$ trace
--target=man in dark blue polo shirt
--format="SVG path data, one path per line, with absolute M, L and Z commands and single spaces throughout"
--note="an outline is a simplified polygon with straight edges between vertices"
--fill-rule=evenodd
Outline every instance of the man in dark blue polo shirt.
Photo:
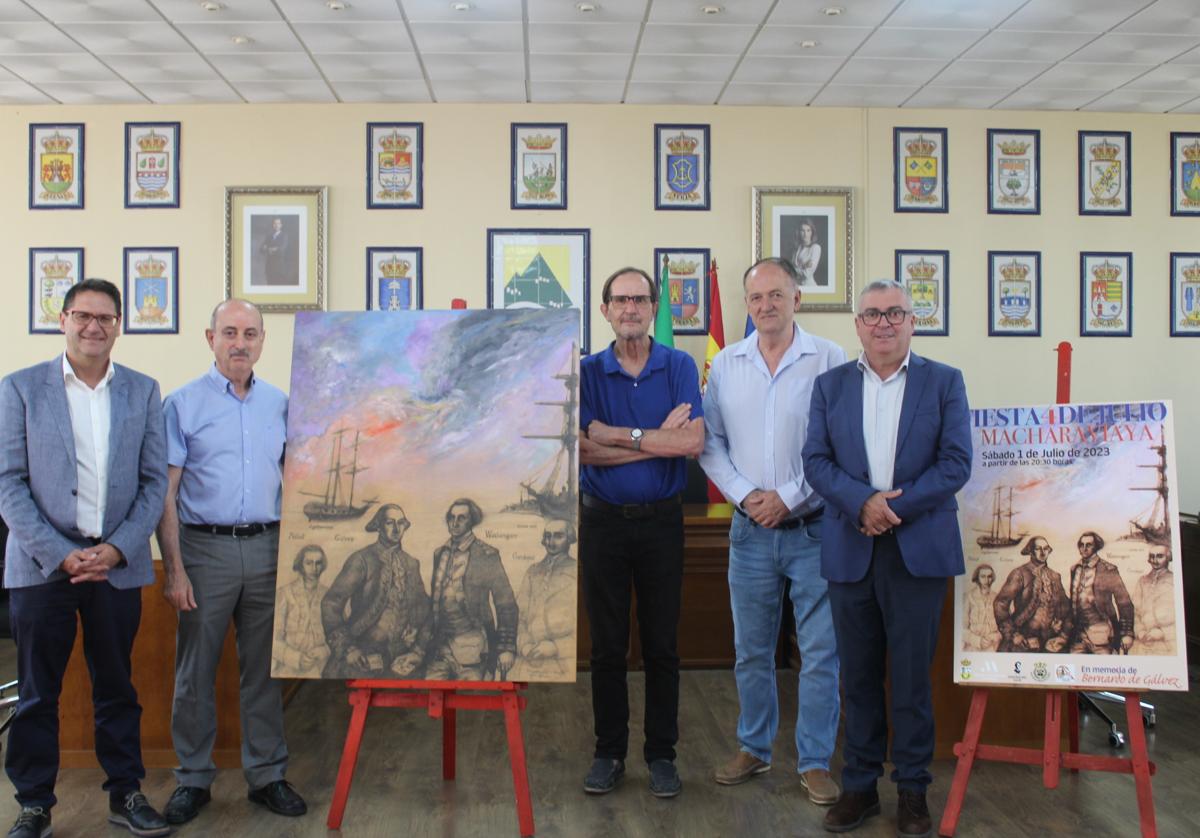
M 601 310 L 617 337 L 608 348 L 581 361 L 581 502 L 579 554 L 591 636 L 592 699 L 597 741 L 592 767 L 584 782 L 584 791 L 597 795 L 611 791 L 624 772 L 629 714 L 626 674 L 631 588 L 637 591 L 639 633 L 646 674 L 644 757 L 649 767 L 651 792 L 658 797 L 675 797 L 682 787 L 674 762 L 679 688 L 677 637 L 683 566 L 683 525 L 681 495 L 686 480 L 686 457 L 700 455 L 705 438 L 696 365 L 689 355 L 654 342 L 648 334 L 656 313 L 657 293 L 652 279 L 638 268 L 624 268 L 611 275 L 603 285 Z

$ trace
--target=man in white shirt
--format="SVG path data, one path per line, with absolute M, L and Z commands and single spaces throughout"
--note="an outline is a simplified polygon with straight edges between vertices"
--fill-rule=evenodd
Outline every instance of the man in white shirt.
M 801 661 L 796 729 L 797 770 L 813 804 L 835 804 L 841 792 L 828 771 L 837 733 L 839 710 L 837 652 L 825 580 L 820 575 L 821 527 L 825 504 L 806 482 L 801 455 L 815 377 L 847 360 L 844 351 L 833 342 L 804 333 L 793 321 L 801 297 L 796 269 L 786 260 L 768 257 L 752 265 L 743 278 L 747 309 L 756 332 L 720 352 L 713 362 L 704 399 L 705 445 L 699 463 L 736 509 L 730 530 L 729 583 L 736 649 L 735 676 L 739 693 L 738 753 L 714 773 L 717 784 L 736 785 L 768 771 L 779 720 L 775 659 L 785 585 L 789 588 Z
M 155 581 L 148 539 L 160 516 L 166 487 L 164 428 L 157 382 L 109 360 L 120 324 L 120 291 L 110 282 L 90 278 L 73 286 L 65 296 L 59 324 L 67 339 L 64 355 L 7 376 L 0 387 L 0 512 L 12 531 L 7 545 L 4 584 L 10 591 L 12 628 L 17 647 L 19 702 L 9 735 L 5 767 L 22 808 L 8 838 L 41 838 L 51 833 L 50 816 L 59 764 L 58 699 L 76 633 L 77 614 L 84 634 L 83 649 L 93 684 L 96 756 L 107 777 L 103 787 L 110 795 L 110 821 L 140 836 L 166 835 L 170 827 L 139 790 L 145 774 L 140 745 L 140 706 L 131 679 L 131 654 L 141 615 L 141 587 Z

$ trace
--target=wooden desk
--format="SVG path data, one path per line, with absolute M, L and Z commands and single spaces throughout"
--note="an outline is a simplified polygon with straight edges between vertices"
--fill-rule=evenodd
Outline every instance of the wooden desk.
M 160 594 L 163 575 L 161 562 L 155 561 L 156 584 L 143 588 L 141 620 L 132 655 L 133 680 L 143 709 L 141 728 L 143 758 L 147 768 L 175 767 L 178 763 L 171 740 L 170 725 L 173 694 L 175 641 L 177 614 Z M 90 681 L 82 651 L 82 632 L 77 630 L 76 641 L 64 681 L 59 710 L 61 767 L 99 767 L 94 752 L 94 725 Z M 240 736 L 237 659 L 232 627 L 226 638 L 216 685 L 218 724 L 214 760 L 219 768 L 240 766 Z

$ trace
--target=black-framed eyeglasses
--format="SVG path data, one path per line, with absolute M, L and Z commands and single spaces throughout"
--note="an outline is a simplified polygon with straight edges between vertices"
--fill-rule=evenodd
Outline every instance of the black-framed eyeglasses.
M 69 316 L 74 323 L 84 328 L 94 320 L 104 329 L 108 329 L 114 327 L 120 319 L 120 315 L 108 314 L 101 314 L 97 315 L 92 313 L 80 310 L 71 310 L 63 313 Z
M 648 295 L 611 295 L 608 303 L 622 307 L 632 303 L 638 307 L 644 307 L 651 304 L 652 298 Z
M 883 317 L 890 325 L 897 326 L 902 324 L 911 311 L 897 306 L 883 311 L 873 308 L 867 309 L 857 315 L 858 319 L 866 326 L 872 327 L 878 324 Z

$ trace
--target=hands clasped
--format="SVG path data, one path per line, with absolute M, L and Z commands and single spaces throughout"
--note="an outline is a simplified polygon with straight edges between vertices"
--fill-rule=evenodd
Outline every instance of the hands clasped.
M 876 492 L 868 498 L 860 511 L 860 531 L 865 535 L 874 537 L 885 533 L 902 523 L 901 518 L 894 513 L 888 504 L 889 500 L 899 497 L 903 492 L 899 488 L 885 492 Z

